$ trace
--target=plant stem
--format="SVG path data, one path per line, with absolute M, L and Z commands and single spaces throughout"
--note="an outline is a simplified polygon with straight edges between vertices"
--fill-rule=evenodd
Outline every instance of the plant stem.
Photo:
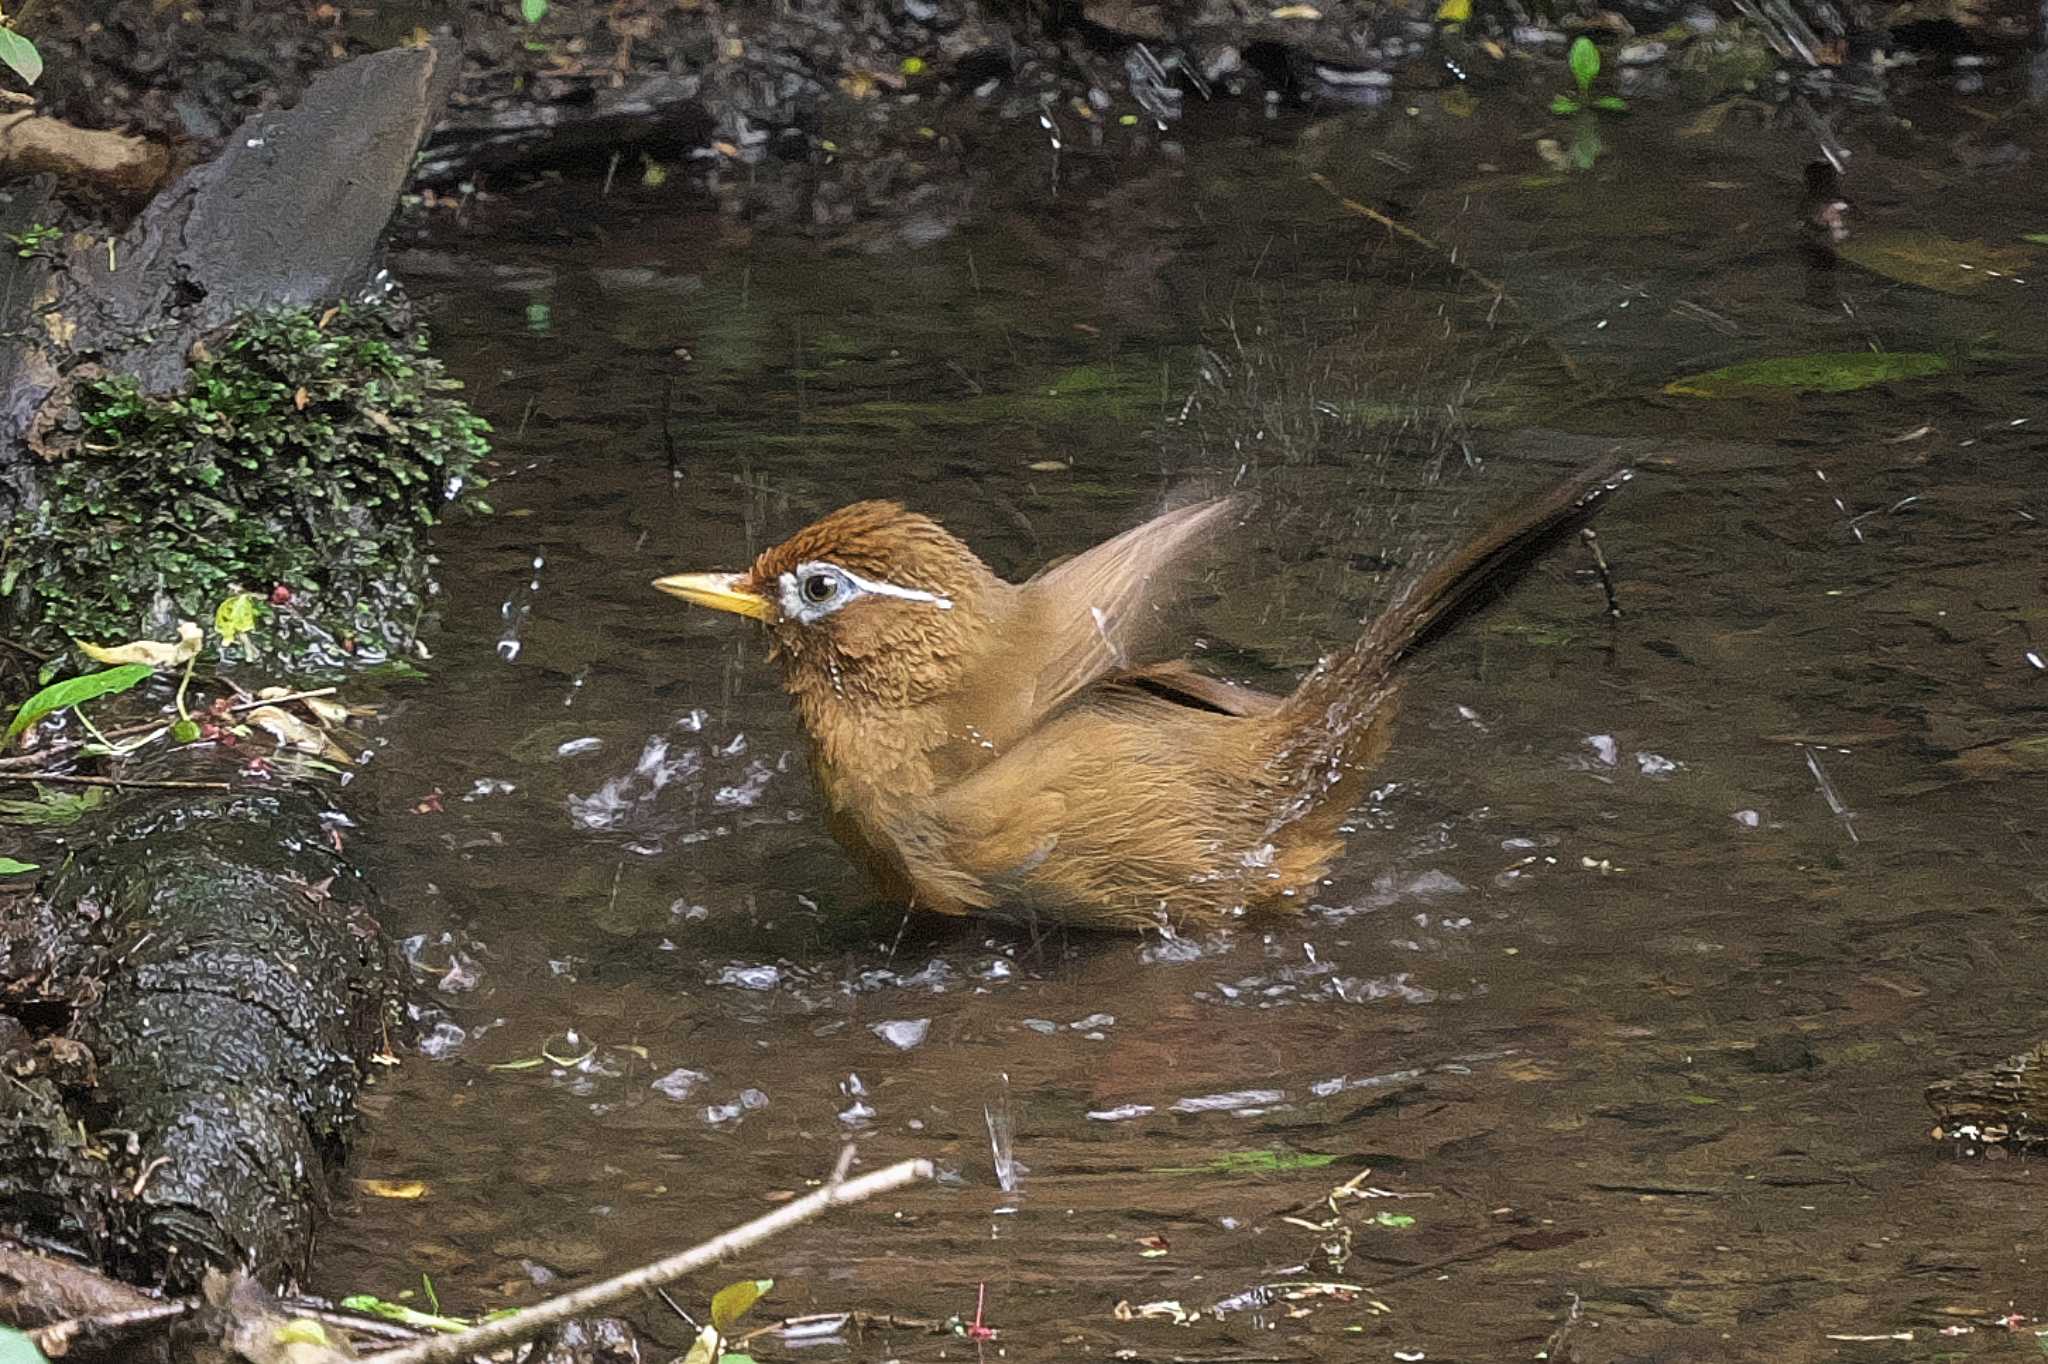
M 460 1334 L 429 1339 L 368 1357 L 375 1364 L 456 1364 L 475 1355 L 530 1339 L 540 1331 L 577 1316 L 601 1310 L 679 1278 L 813 1218 L 835 1206 L 851 1204 L 934 1176 L 931 1161 L 913 1158 L 846 1182 L 833 1180 L 815 1192 L 691 1248 L 629 1272 L 549 1300 L 500 1320 L 480 1325 Z

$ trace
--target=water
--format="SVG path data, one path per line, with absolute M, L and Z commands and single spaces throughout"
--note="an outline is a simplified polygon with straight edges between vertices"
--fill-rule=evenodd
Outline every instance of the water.
M 1433 94 L 1311 126 L 1211 118 L 1170 151 L 1061 149 L 1056 200 L 1043 145 L 1020 146 L 975 227 L 921 249 L 836 250 L 576 189 L 499 202 L 430 233 L 398 262 L 500 438 L 493 518 L 450 526 L 431 680 L 391 687 L 354 800 L 397 934 L 410 936 L 430 1056 L 411 1056 L 376 1087 L 353 1174 L 426 1183 L 422 1200 L 340 1199 L 312 1286 L 395 1295 L 427 1272 L 451 1310 L 517 1304 L 709 1236 L 825 1176 L 848 1138 L 866 1167 L 928 1154 L 950 1173 L 941 1185 L 834 1215 L 677 1291 L 693 1312 L 725 1278 L 774 1276 L 767 1314 L 856 1309 L 940 1320 L 986 1306 L 1009 1357 L 1531 1358 L 1580 1306 L 1570 1345 L 1585 1357 L 1856 1359 L 1871 1347 L 1830 1337 L 1937 1331 L 2039 1312 L 2036 1177 L 2026 1162 L 1960 1164 L 1928 1140 L 1924 1083 L 2037 1040 L 2048 997 L 2043 759 L 2048 387 L 2035 282 L 1947 294 L 1805 263 L 1790 227 L 1811 130 L 1647 108 L 1607 124 L 1593 173 L 1553 176 L 1531 145 L 1559 125 L 1498 91 L 1462 118 Z M 659 573 L 730 566 L 844 500 L 895 495 L 934 512 L 1013 577 L 1133 523 L 1184 482 L 1243 482 L 1265 501 L 1242 561 L 1196 604 L 1204 656 L 1233 674 L 1279 686 L 1492 501 L 1620 439 L 1644 471 L 1599 523 L 1627 615 L 1610 626 L 1584 557 L 1564 551 L 1412 671 L 1396 745 L 1338 878 L 1299 921 L 1143 942 L 904 918 L 871 899 L 821 828 L 793 724 L 750 628 L 653 593 Z M 2040 121 L 1987 97 L 1845 113 L 1860 221 L 2001 244 L 2048 224 L 2024 210 Z M 1954 374 L 1857 394 L 1718 402 L 1664 395 L 1667 381 L 1741 359 L 1869 346 L 1949 355 Z M 960 1356 L 964 1342 L 898 1328 L 806 1357 Z M 1306 180 L 1311 172 L 1415 225 L 1443 254 L 1390 238 Z M 1137 1309 L 1162 1299 L 1224 1312 L 1176 1327 Z M 689 1328 L 652 1308 L 643 1325 L 679 1353 Z M 1445 256 L 1507 285 L 1498 304 Z

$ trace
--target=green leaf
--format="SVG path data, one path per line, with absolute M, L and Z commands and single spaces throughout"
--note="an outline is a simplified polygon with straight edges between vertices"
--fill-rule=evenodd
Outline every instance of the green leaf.
M 340 1306 L 347 1310 L 381 1318 L 416 1328 L 452 1334 L 468 1329 L 471 1323 L 461 1318 L 424 1313 L 399 1303 L 387 1301 L 370 1294 L 351 1295 L 341 1300 Z
M 2042 233 L 2022 233 L 2022 239 L 2033 244 L 2048 245 L 2048 232 Z
M 752 1356 L 735 1352 L 725 1352 L 720 1355 L 719 1364 L 758 1364 Z
M 38 870 L 38 864 L 22 862 L 10 857 L 0 856 L 0 876 L 12 876 L 24 874 Z
M 108 795 L 106 788 L 92 787 L 75 793 L 38 785 L 38 799 L 26 800 L 0 798 L 0 821 L 43 827 L 67 825 L 76 822 L 87 813 L 105 803 Z
M 257 622 L 257 597 L 248 593 L 238 593 L 225 598 L 217 608 L 214 617 L 214 625 L 224 647 L 232 646 L 237 639 L 253 630 Z
M 520 12 L 523 20 L 529 25 L 536 25 L 546 17 L 550 8 L 549 0 L 521 0 Z
M 1853 391 L 1878 384 L 1913 379 L 1946 372 L 1950 362 L 1940 355 L 1923 352 L 1878 352 L 1856 351 L 1814 354 L 1751 361 L 1675 380 L 1665 386 L 1664 392 L 1674 396 L 1714 399 L 1767 396 L 1807 392 L 1835 393 Z
M 735 1282 L 718 1291 L 713 1297 L 711 1305 L 711 1325 L 722 1336 L 730 1335 L 733 1327 L 774 1284 L 772 1278 Z
M 1568 52 L 1568 64 L 1582 94 L 1589 90 L 1601 67 L 1601 60 L 1598 48 L 1591 39 L 1582 35 L 1574 40 Z
M 1414 1216 L 1383 1211 L 1376 1214 L 1373 1220 L 1379 1226 L 1395 1229 L 1413 1228 L 1417 1220 Z
M 24 730 L 52 712 L 131 688 L 152 675 L 153 670 L 145 664 L 127 664 L 59 682 L 45 687 L 34 694 L 19 708 L 0 743 L 0 748 L 11 742 Z
M 1551 113 L 1562 116 L 1566 116 L 1577 113 L 1582 107 L 1579 101 L 1567 95 L 1559 94 L 1554 96 L 1549 106 Z
M 1292 1170 L 1324 1168 L 1339 1159 L 1335 1154 L 1308 1153 L 1277 1149 L 1260 1149 L 1229 1153 L 1195 1166 L 1153 1168 L 1150 1173 L 1183 1174 L 1241 1174 L 1274 1173 Z
M 1619 96 L 1609 95 L 1595 98 L 1591 104 L 1598 109 L 1615 112 L 1622 112 L 1628 109 L 1627 101 Z
M 44 70 L 42 57 L 32 42 L 11 29 L 0 28 L 0 61 L 17 74 L 27 84 L 33 85 Z
M 170 733 L 174 742 L 181 744 L 189 744 L 197 741 L 201 733 L 200 725 L 194 719 L 182 718 L 172 725 Z
M 47 1358 L 28 1335 L 19 1330 L 9 1327 L 0 1327 L 0 1364 L 48 1364 Z

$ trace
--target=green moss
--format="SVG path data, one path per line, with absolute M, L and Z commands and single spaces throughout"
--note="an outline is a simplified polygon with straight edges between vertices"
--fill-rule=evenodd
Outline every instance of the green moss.
M 271 613 L 257 641 L 279 655 L 385 655 L 403 650 L 416 630 L 430 582 L 424 534 L 454 497 L 473 502 L 488 428 L 454 393 L 459 387 L 427 353 L 424 335 L 397 330 L 375 310 L 340 308 L 326 314 L 292 311 L 248 319 L 195 368 L 188 392 L 169 398 L 144 397 L 126 377 L 85 379 L 75 389 L 75 413 L 48 444 L 56 457 L 40 468 L 39 496 L 6 527 L 0 593 L 16 628 L 46 640 L 68 637 L 105 641 L 163 632 L 180 617 L 208 622 L 218 601 L 235 591 L 291 590 L 289 607 Z

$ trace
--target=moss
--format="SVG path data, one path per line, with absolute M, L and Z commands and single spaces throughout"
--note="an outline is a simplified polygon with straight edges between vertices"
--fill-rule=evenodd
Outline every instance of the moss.
M 0 593 L 16 628 L 39 638 L 119 639 L 164 632 L 178 617 L 209 621 L 216 603 L 234 591 L 289 589 L 290 598 L 258 634 L 262 644 L 281 656 L 390 655 L 409 645 L 432 585 L 424 535 L 452 500 L 473 502 L 488 428 L 455 393 L 461 386 L 427 355 L 425 335 L 398 327 L 376 309 L 337 308 L 324 313 L 289 311 L 248 319 L 194 367 L 188 392 L 168 398 L 145 397 L 127 377 L 84 377 L 75 387 L 75 412 L 47 444 L 54 457 L 39 469 L 39 495 L 6 528 Z

